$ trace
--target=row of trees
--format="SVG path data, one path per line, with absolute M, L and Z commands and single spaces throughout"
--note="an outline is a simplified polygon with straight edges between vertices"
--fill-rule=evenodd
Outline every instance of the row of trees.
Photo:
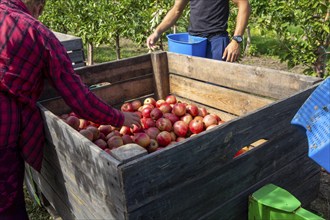
M 59 32 L 72 34 L 81 37 L 88 48 L 88 62 L 92 63 L 93 59 L 92 55 L 93 47 L 101 44 L 114 45 L 118 59 L 121 59 L 120 48 L 120 39 L 124 38 L 129 39 L 143 46 L 147 37 L 160 22 L 175 1 L 171 0 L 146 0 L 142 1 L 128 0 L 48 0 L 43 16 L 41 18 L 42 22 L 52 29 Z M 283 45 L 283 52 L 279 55 L 281 60 L 288 62 L 288 65 L 292 67 L 298 64 L 303 64 L 310 68 L 307 74 L 322 77 L 329 75 L 330 68 L 327 64 L 327 57 L 330 41 L 330 0 L 283 0 L 271 1 L 249 0 L 252 7 L 252 12 L 246 36 L 252 46 L 254 42 L 251 39 L 249 30 L 252 28 L 261 30 L 265 33 L 274 32 Z M 187 30 L 189 18 L 189 9 L 188 7 L 174 29 L 179 32 L 183 32 Z M 233 4 L 231 10 L 231 15 L 229 23 L 229 33 L 233 32 L 237 10 Z M 162 41 L 166 39 L 164 34 Z

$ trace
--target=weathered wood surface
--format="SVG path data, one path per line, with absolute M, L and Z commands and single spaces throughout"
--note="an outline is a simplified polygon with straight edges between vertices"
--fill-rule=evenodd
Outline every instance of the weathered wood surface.
M 218 84 L 222 86 L 231 88 L 276 99 L 280 99 L 288 97 L 291 95 L 312 85 L 320 80 L 319 78 L 296 74 L 293 74 L 288 72 L 259 67 L 224 62 L 196 57 L 182 55 L 168 52 L 167 55 L 168 56 L 169 72 L 188 77 Z
M 153 68 L 154 77 L 155 89 L 155 98 L 156 100 L 160 99 L 164 99 L 169 95 L 170 91 L 168 71 L 168 64 L 167 57 L 166 53 L 154 53 L 151 55 L 151 59 Z
M 242 115 L 262 107 L 275 101 L 242 92 L 218 86 L 195 80 L 171 74 L 170 77 L 170 89 L 171 93 L 176 94 L 185 98 L 193 100 L 209 106 L 212 106 L 223 111 L 236 115 Z
M 82 67 L 80 66 L 85 66 L 85 58 L 82 40 L 80 37 L 78 37 L 70 35 L 57 32 L 53 32 L 65 48 L 73 64 L 73 68 Z
M 121 81 L 124 81 L 138 77 L 143 77 L 149 75 L 152 77 L 153 70 L 149 54 L 128 59 L 124 59 L 117 61 L 108 62 L 91 66 L 87 66 L 83 68 L 79 68 L 74 71 L 81 76 L 82 80 L 87 86 L 91 86 L 100 83 L 108 82 L 109 83 L 117 83 Z M 56 90 L 46 81 L 45 82 L 44 90 L 40 99 L 41 100 L 52 98 L 59 96 Z M 145 86 L 153 86 L 153 83 L 149 83 Z M 119 93 L 120 96 L 125 93 Z
M 293 116 L 313 90 L 309 90 L 280 102 L 272 104 L 258 111 L 233 120 L 216 129 L 208 131 L 184 141 L 175 147 L 166 149 L 122 166 L 124 185 L 127 200 L 128 210 L 132 219 L 140 217 L 153 217 L 157 219 L 174 219 L 178 216 L 188 219 L 198 219 L 198 216 L 224 202 L 251 185 L 256 184 L 302 155 L 306 156 L 307 144 L 304 134 L 298 132 L 290 123 Z M 234 167 L 230 162 L 237 150 L 262 138 L 267 139 L 268 142 L 236 160 L 241 165 Z M 300 168 L 301 172 L 305 169 Z
M 105 102 L 111 105 L 119 105 L 130 99 L 135 99 L 144 96 L 149 95 L 153 93 L 153 78 L 151 74 L 143 76 L 134 78 L 128 80 L 119 82 L 114 84 L 92 89 L 92 92 L 98 97 Z M 61 97 L 56 97 L 58 98 L 48 99 L 41 101 L 42 105 L 48 109 L 51 109 L 53 113 L 59 115 L 71 111 L 68 105 L 66 105 L 64 101 Z
M 99 218 L 113 217 L 117 219 L 124 219 L 124 215 L 126 211 L 125 200 L 121 186 L 121 179 L 118 167 L 120 162 L 104 152 L 91 142 L 82 136 L 76 131 L 67 125 L 51 112 L 40 106 L 45 120 L 46 140 L 54 146 L 54 150 L 52 154 L 50 148 L 46 149 L 45 159 L 49 164 L 46 163 L 41 173 L 42 177 L 47 180 L 55 191 L 61 193 L 59 197 L 67 199 L 64 202 L 66 206 L 79 208 L 82 209 L 91 210 L 90 215 L 87 215 L 88 211 L 81 213 L 80 219 L 85 215 L 92 218 L 94 214 Z M 73 212 L 77 215 L 81 212 Z M 62 178 L 62 182 L 58 180 Z M 42 193 L 47 194 L 47 192 Z

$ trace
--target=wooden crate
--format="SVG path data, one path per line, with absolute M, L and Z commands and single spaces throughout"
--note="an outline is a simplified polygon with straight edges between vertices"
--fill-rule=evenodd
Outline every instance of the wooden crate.
M 53 98 L 39 102 L 45 122 L 47 142 L 41 174 L 32 171 L 33 178 L 38 189 L 63 219 L 205 219 L 247 219 L 248 196 L 267 183 L 273 183 L 291 192 L 306 206 L 317 197 L 320 177 L 320 167 L 307 157 L 308 145 L 305 135 L 289 123 L 294 115 L 314 89 L 320 79 L 276 70 L 230 63 L 164 52 L 148 54 L 141 56 L 77 69 L 85 83 L 90 86 L 105 82 L 110 84 L 93 90 L 100 98 L 114 106 L 120 106 L 124 101 L 148 97 L 163 98 L 169 94 L 175 94 L 183 100 L 206 107 L 209 111 L 219 114 L 227 123 L 199 134 L 162 150 L 149 154 L 143 149 L 137 146 L 124 146 L 121 151 L 109 155 L 100 149 L 62 121 L 56 115 L 71 111 L 61 98 Z M 267 140 L 263 144 L 244 154 L 233 159 L 234 154 L 241 148 L 261 139 Z M 127 153 L 126 148 L 132 149 Z
M 59 39 L 62 44 L 66 49 L 69 56 L 72 62 L 73 67 L 76 68 L 85 66 L 85 58 L 82 40 L 80 37 L 73 36 L 71 35 L 65 34 L 58 32 L 53 32 L 58 39 Z

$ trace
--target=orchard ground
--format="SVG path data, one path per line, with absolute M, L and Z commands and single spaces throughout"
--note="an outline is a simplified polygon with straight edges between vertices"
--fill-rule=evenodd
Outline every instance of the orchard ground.
M 324 171 L 321 171 L 321 179 L 320 188 L 318 196 L 308 207 L 303 207 L 308 210 L 328 220 L 330 220 L 330 174 Z M 291 72 L 295 73 L 302 74 L 305 69 L 303 66 L 297 66 L 291 69 L 288 69 L 286 64 L 281 62 L 277 59 L 273 57 L 265 56 L 248 56 L 241 59 L 239 63 L 248 65 L 252 65 Z M 27 209 L 29 216 L 31 220 L 42 220 L 53 219 L 49 214 L 43 207 L 39 207 L 38 205 L 34 203 L 33 199 L 26 193 L 26 199 Z M 104 58 L 99 57 L 99 60 L 96 62 L 105 62 Z M 143 50 L 137 53 L 143 54 Z M 133 55 L 139 55 L 137 54 L 130 54 Z M 99 55 L 100 53 L 95 52 Z

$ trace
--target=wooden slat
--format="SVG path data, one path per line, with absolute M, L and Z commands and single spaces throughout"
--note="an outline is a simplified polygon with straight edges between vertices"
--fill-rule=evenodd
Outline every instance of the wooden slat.
M 126 209 L 124 202 L 125 200 L 123 196 L 121 185 L 121 179 L 117 169 L 120 162 L 109 155 L 85 138 L 84 138 L 76 131 L 69 126 L 68 126 L 56 116 L 42 106 L 40 106 L 45 121 L 46 139 L 54 145 L 60 162 L 61 170 L 66 169 L 72 174 L 71 180 L 77 182 L 77 186 L 82 187 L 92 195 L 96 193 L 95 188 L 99 188 L 103 190 L 107 203 L 107 211 L 112 213 L 116 217 L 121 217 L 115 214 L 122 215 Z M 90 183 L 91 179 L 97 181 L 97 187 Z
M 150 56 L 150 54 L 144 55 L 131 58 L 123 59 L 116 61 L 107 62 L 99 64 L 96 64 L 92 66 L 87 66 L 83 68 L 76 69 L 76 73 L 78 73 L 82 78 L 83 82 L 90 86 L 91 85 L 103 82 L 107 82 L 114 83 L 132 78 L 150 74 L 153 72 Z
M 168 52 L 168 56 L 169 72 L 209 82 L 216 83 L 223 86 L 232 88 L 263 96 L 279 99 L 285 98 L 322 80 L 319 78 L 290 73 L 288 72 L 271 69 L 260 67 L 244 65 L 233 63 L 223 62 L 210 59 L 188 56 Z
M 292 126 L 290 126 L 290 122 L 295 113 L 313 90 L 313 88 L 280 102 L 272 104 L 258 111 L 233 120 L 213 130 L 206 131 L 183 141 L 178 145 L 172 148 L 165 148 L 163 151 L 152 154 L 145 158 L 136 160 L 134 164 L 129 163 L 122 168 L 124 177 L 124 186 L 127 199 L 129 212 L 146 206 L 154 200 L 159 199 L 159 204 L 164 205 L 164 210 L 169 209 L 172 203 L 161 199 L 166 193 L 173 191 L 172 187 L 184 184 L 183 180 L 190 182 L 205 178 L 213 169 L 217 170 L 232 160 L 235 153 L 242 147 L 262 138 L 267 139 L 269 163 L 276 161 L 273 165 L 279 166 L 279 160 L 289 162 L 295 158 L 297 154 L 284 154 L 286 146 L 291 146 L 288 150 L 293 150 L 298 147 L 305 146 L 304 152 L 306 152 L 307 146 L 306 137 Z M 252 163 L 259 166 L 264 163 L 254 163 L 253 160 L 264 160 L 260 158 L 265 156 L 265 152 L 257 156 L 253 156 Z M 263 172 L 260 167 L 254 167 L 251 172 Z M 154 208 L 161 214 L 166 214 L 159 210 L 161 207 Z M 267 150 L 266 145 L 258 149 Z M 290 134 L 283 140 L 284 134 Z M 283 141 L 276 144 L 272 141 Z M 145 172 L 149 175 L 140 175 Z M 238 166 L 241 169 L 246 166 Z M 207 187 L 212 193 L 212 189 Z M 204 200 L 197 199 L 199 202 Z M 302 140 L 305 145 L 302 145 Z
M 152 53 L 151 56 L 152 63 L 155 83 L 155 98 L 158 99 L 165 99 L 169 94 L 170 89 L 169 88 L 169 82 L 168 65 L 167 56 L 165 52 L 160 52 L 162 53 Z
M 153 93 L 153 80 L 152 75 L 144 76 L 119 83 L 93 89 L 92 92 L 102 100 L 107 103 L 113 106 L 117 104 L 123 103 L 125 101 L 130 99 L 137 98 Z M 66 104 L 62 98 L 59 97 L 57 98 L 41 101 L 40 103 L 48 109 L 51 109 L 53 113 L 59 115 L 64 113 L 68 113 L 70 110 L 69 106 Z
M 219 204 L 219 207 L 211 212 L 206 214 L 199 219 L 216 220 L 220 219 L 243 220 L 248 219 L 248 197 L 254 192 L 264 185 L 270 183 L 277 185 L 287 190 L 299 199 L 303 207 L 304 207 L 312 201 L 317 197 L 319 182 L 320 179 L 318 170 L 315 163 L 312 162 L 309 158 L 305 157 L 301 157 L 286 166 L 285 166 L 275 173 L 271 174 L 269 178 L 265 179 L 257 184 L 252 186 L 236 196 L 225 204 Z M 297 174 L 297 170 L 301 169 L 302 165 L 304 168 L 304 172 L 300 174 Z
M 268 99 L 237 91 L 218 86 L 179 76 L 171 74 L 170 77 L 170 92 L 188 99 L 194 100 L 197 102 L 210 106 L 212 106 L 226 112 L 236 115 L 242 115 L 246 113 L 264 106 L 273 102 L 273 100 Z
M 212 113 L 218 115 L 221 119 L 222 120 L 226 122 L 238 117 L 237 115 L 230 114 L 226 112 L 220 110 L 213 107 L 207 106 L 197 102 L 193 101 L 189 99 L 184 98 L 177 96 L 177 100 L 187 103 L 194 104 L 201 108 L 203 107 L 206 108 L 209 113 Z M 177 95 L 176 93 L 175 95 Z
M 75 50 L 73 51 L 68 53 L 68 54 L 70 58 L 73 63 L 82 62 L 84 62 L 85 58 L 84 57 L 84 51 L 82 50 Z

